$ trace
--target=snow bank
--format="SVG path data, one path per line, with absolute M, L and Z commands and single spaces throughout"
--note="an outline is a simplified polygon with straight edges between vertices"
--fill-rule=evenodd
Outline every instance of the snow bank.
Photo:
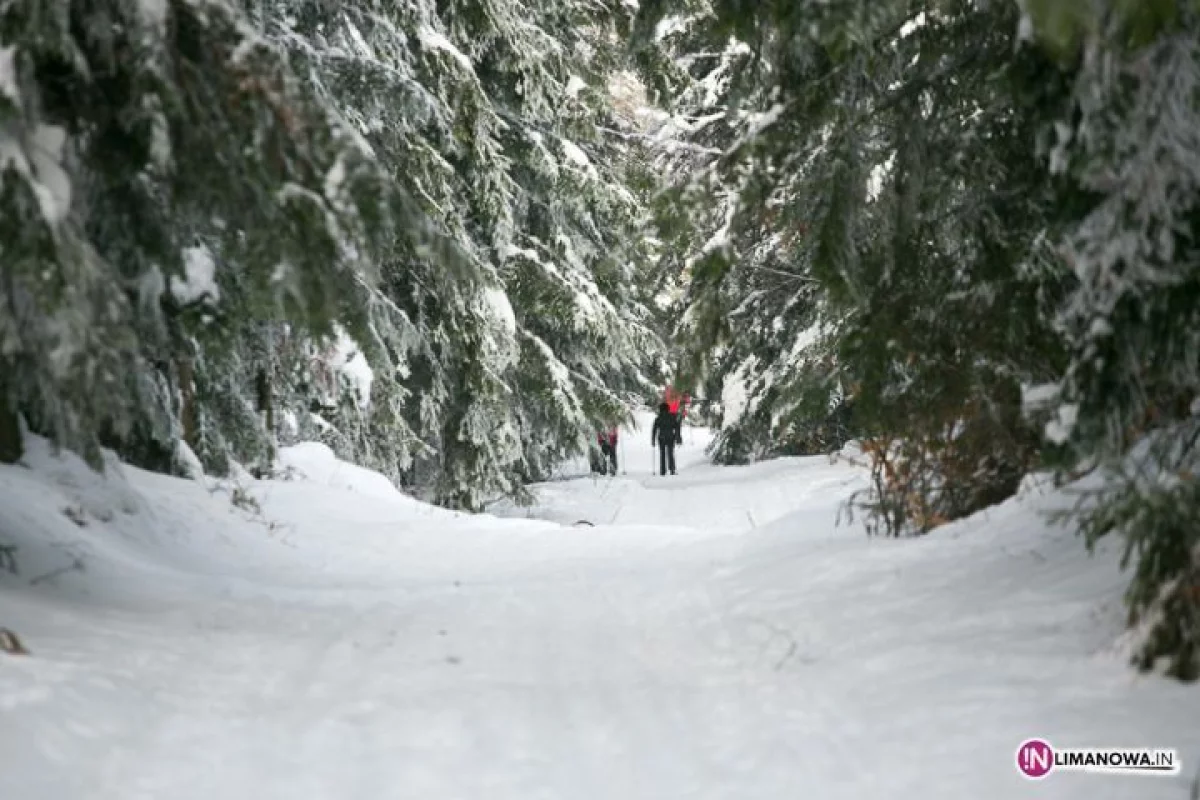
M 28 590 L 46 591 L 59 602 L 112 603 L 156 597 L 151 585 L 185 565 L 190 570 L 203 570 L 207 558 L 192 551 L 192 538 L 200 528 L 207 542 L 220 541 L 239 520 L 226 494 L 224 504 L 197 481 L 166 478 L 129 467 L 106 453 L 104 473 L 94 472 L 73 453 L 54 454 L 48 442 L 37 437 L 28 437 L 22 466 L 0 466 L 0 544 L 14 546 L 19 575 L 0 575 L 0 624 L 18 628 L 21 620 L 10 617 L 15 602 L 29 602 Z M 209 511 L 197 520 L 196 509 Z M 23 631 L 36 639 L 37 630 Z M 6 750 L 0 734 L 0 754 Z
M 482 538 L 510 530 L 513 523 L 485 516 L 474 517 L 431 506 L 401 492 L 381 474 L 340 460 L 322 443 L 304 443 L 279 450 L 279 480 L 256 481 L 244 472 L 229 480 L 203 476 L 187 479 L 151 473 L 124 464 L 106 451 L 104 472 L 95 472 L 69 451 L 56 454 L 46 440 L 30 435 L 21 465 L 0 465 L 0 545 L 15 545 L 19 574 L 11 576 L 0 569 L 0 625 L 20 629 L 36 643 L 42 619 L 38 612 L 24 620 L 10 611 L 19 604 L 82 602 L 87 607 L 151 602 L 154 606 L 251 587 L 270 594 L 273 586 L 320 585 L 328 580 L 331 566 L 337 564 L 337 583 L 380 574 L 379 552 L 415 559 L 410 548 L 415 530 L 479 530 Z M 180 458 L 196 468 L 195 458 L 184 448 Z M 0 768 L 5 750 L 3 729 L 0 725 Z M 16 796 L 5 792 L 0 776 L 0 797 Z M 0 706 L 5 686 L 0 678 Z M 79 622 L 86 625 L 86 607 Z
M 562 520 L 581 515 L 601 526 L 680 525 L 731 537 L 738 544 L 714 559 L 720 565 L 703 580 L 703 606 L 717 609 L 710 628 L 714 649 L 759 676 L 743 688 L 792 721 L 780 727 L 730 711 L 723 724 L 739 729 L 756 776 L 704 795 L 716 798 L 797 796 L 814 792 L 823 798 L 1017 798 L 1032 789 L 1016 770 L 1012 753 L 1025 738 L 1042 737 L 1062 747 L 1160 746 L 1177 748 L 1184 763 L 1182 776 L 1149 780 L 1139 777 L 1055 774 L 1035 788 L 1055 798 L 1182 798 L 1200 755 L 1194 722 L 1200 710 L 1195 688 L 1130 671 L 1121 598 L 1129 576 L 1119 569 L 1121 541 L 1105 540 L 1091 557 L 1072 530 L 1048 524 L 1047 513 L 1073 506 L 1073 489 L 1054 489 L 1047 475 L 1032 476 L 1014 499 L 914 540 L 868 539 L 858 524 L 835 524 L 849 493 L 867 486 L 865 471 L 846 462 L 861 458 L 861 448 L 851 443 L 833 463 L 825 457 L 778 459 L 744 467 L 718 467 L 692 462 L 676 477 L 649 477 L 646 446 L 629 437 L 628 475 L 609 480 L 578 479 L 537 486 L 538 503 L 525 514 Z M 790 742 L 780 761 L 761 755 L 773 740 Z M 690 741 L 699 749 L 711 740 L 700 726 Z M 694 677 L 704 672 L 696 659 L 685 670 Z M 722 537 L 708 538 L 717 553 Z
M 278 459 L 279 465 L 294 477 L 316 486 L 343 489 L 374 498 L 408 503 L 412 500 L 404 495 L 382 474 L 338 459 L 330 447 L 322 443 L 306 442 L 280 449 Z
M 1118 542 L 1105 542 L 1092 559 L 1074 534 L 1045 524 L 1042 513 L 1071 500 L 1065 493 L 1030 484 L 1016 499 L 916 540 L 880 540 L 834 524 L 842 500 L 867 483 L 863 469 L 822 458 L 781 459 L 735 469 L 711 466 L 702 455 L 711 433 L 688 429 L 676 478 L 650 476 L 649 415 L 642 414 L 618 441 L 624 474 L 609 480 L 575 479 L 534 487 L 538 505 L 498 510 L 522 520 L 451 513 L 408 498 L 374 473 L 339 461 L 322 445 L 299 445 L 280 453 L 292 479 L 235 483 L 156 476 L 110 460 L 103 476 L 32 437 L 23 465 L 0 466 L 0 543 L 17 545 L 18 576 L 0 572 L 0 624 L 20 635 L 32 655 L 0 658 L 0 797 L 46 800 L 408 798 L 427 800 L 562 798 L 765 798 L 994 800 L 1039 794 L 1061 800 L 1181 800 L 1187 778 L 1053 774 L 1033 788 L 1015 770 L 1014 753 L 1021 740 L 1036 735 L 1062 746 L 1178 747 L 1189 778 L 1200 755 L 1196 688 L 1132 674 L 1124 662 Z

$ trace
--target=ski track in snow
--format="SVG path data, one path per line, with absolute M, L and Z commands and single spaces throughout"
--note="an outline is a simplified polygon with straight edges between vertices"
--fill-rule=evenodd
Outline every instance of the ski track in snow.
M 123 467 L 102 478 L 32 442 L 29 466 L 0 468 L 0 541 L 18 544 L 21 575 L 0 577 L 0 622 L 21 634 L 33 657 L 0 659 L 0 798 L 18 800 L 170 798 L 608 800 L 855 798 L 1185 798 L 1200 755 L 1200 701 L 1194 688 L 1131 673 L 1120 650 L 1122 577 L 1110 548 L 1091 560 L 1072 533 L 1050 529 L 1036 515 L 1062 498 L 1030 494 L 916 541 L 869 540 L 854 525 L 833 526 L 841 502 L 865 481 L 860 470 L 825 458 L 786 459 L 735 469 L 705 464 L 703 431 L 689 431 L 676 477 L 652 477 L 647 419 L 622 442 L 623 476 L 561 480 L 539 486 L 535 508 L 497 507 L 495 516 L 474 517 L 433 509 L 391 492 L 376 476 L 304 446 L 285 455 L 309 479 L 255 484 L 261 517 L 233 508 L 226 492 Z M 1013 768 L 1016 745 L 1034 735 L 1062 746 L 1140 746 L 1180 748 L 1186 774 L 1175 779 L 1055 774 L 1034 786 Z

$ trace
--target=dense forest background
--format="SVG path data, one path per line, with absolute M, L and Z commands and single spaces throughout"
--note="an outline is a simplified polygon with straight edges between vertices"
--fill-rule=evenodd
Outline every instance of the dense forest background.
M 1072 518 L 1090 543 L 1113 531 L 1125 535 L 1134 572 L 1128 599 L 1142 666 L 1200 676 L 1200 268 L 1200 3 L 1183 1 L 744 0 L 342 0 L 11 0 L 0 6 L 0 461 L 19 461 L 24 427 L 99 462 L 102 446 L 155 471 L 271 474 L 277 446 L 316 439 L 434 503 L 471 510 L 514 493 L 586 448 L 597 425 L 620 422 L 670 380 L 695 392 L 720 431 L 712 455 L 721 463 L 831 450 L 858 439 L 871 466 L 875 489 L 853 504 L 879 534 L 918 534 L 1009 497 L 1032 471 L 1052 470 L 1089 488 Z

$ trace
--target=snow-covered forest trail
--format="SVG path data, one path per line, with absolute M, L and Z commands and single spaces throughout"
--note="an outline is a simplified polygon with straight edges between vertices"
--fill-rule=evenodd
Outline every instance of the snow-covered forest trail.
M 0 797 L 24 800 L 160 798 L 554 800 L 869 798 L 1184 798 L 1200 752 L 1200 703 L 1193 689 L 1129 673 L 1117 648 L 1123 582 L 1111 552 L 1089 560 L 1074 535 L 1045 527 L 1036 514 L 1063 499 L 1035 489 L 985 515 L 918 541 L 869 540 L 851 525 L 834 528 L 839 505 L 865 480 L 858 468 L 824 458 L 786 459 L 738 469 L 705 465 L 700 431 L 681 450 L 680 476 L 655 477 L 645 429 L 624 436 L 624 476 L 556 481 L 536 488 L 538 505 L 476 517 L 441 511 L 404 498 L 378 477 L 307 445 L 284 454 L 304 478 L 253 485 L 261 511 L 241 511 L 222 489 L 121 468 L 102 478 L 34 443 L 26 467 L 0 467 L 0 540 L 17 544 L 21 574 L 0 579 L 0 624 L 21 633 L 33 656 L 0 659 Z M 1185 777 L 1139 779 L 1061 773 L 1034 787 L 1016 774 L 1013 750 L 1031 735 L 1065 746 L 1179 747 L 1185 759 Z

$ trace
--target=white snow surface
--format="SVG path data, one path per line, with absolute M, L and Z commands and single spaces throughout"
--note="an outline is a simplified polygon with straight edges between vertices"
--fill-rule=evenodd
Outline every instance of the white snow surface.
M 31 437 L 23 465 L 0 466 L 0 542 L 16 545 L 20 574 L 0 573 L 0 625 L 16 631 L 32 655 L 0 657 L 0 798 L 51 800 L 254 800 L 675 799 L 769 800 L 1046 798 L 1182 800 L 1200 758 L 1200 697 L 1194 688 L 1130 672 L 1122 648 L 1121 576 L 1111 544 L 1090 558 L 1072 532 L 1048 527 L 1038 515 L 1069 500 L 1033 483 L 1012 501 L 917 540 L 869 540 L 857 527 L 834 527 L 838 506 L 867 476 L 845 460 L 793 457 L 735 469 L 705 463 L 706 431 L 686 430 L 678 477 L 651 477 L 648 416 L 618 444 L 623 473 L 613 478 L 568 477 L 536 487 L 537 505 L 476 517 L 433 508 L 401 494 L 384 479 L 310 443 L 282 451 L 292 480 L 241 481 L 259 509 L 234 504 L 229 482 L 180 480 L 110 462 L 103 476 Z M 1015 770 L 1016 745 L 1034 735 L 1060 746 L 1176 747 L 1184 759 L 1184 776 L 1133 778 L 1065 772 L 1028 785 Z

